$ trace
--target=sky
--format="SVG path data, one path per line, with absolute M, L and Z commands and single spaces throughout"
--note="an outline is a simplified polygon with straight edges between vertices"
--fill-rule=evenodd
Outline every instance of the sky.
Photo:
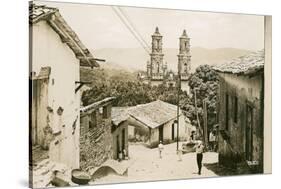
M 126 7 L 120 7 L 128 17 L 130 21 L 148 44 L 151 45 L 151 36 L 154 32 L 157 25 L 163 37 L 163 48 L 178 48 L 179 38 L 185 28 L 190 39 L 191 46 L 196 47 L 200 47 L 212 49 L 219 48 L 235 48 L 251 50 L 259 50 L 264 48 L 264 17 L 255 15 L 232 14 L 176 10 L 148 8 Z M 44 2 L 42 1 L 37 3 L 59 8 L 61 14 L 70 26 L 78 35 L 82 42 L 90 49 L 115 48 L 141 48 L 140 44 L 125 25 L 116 14 L 111 6 L 98 5 L 78 4 L 64 3 Z

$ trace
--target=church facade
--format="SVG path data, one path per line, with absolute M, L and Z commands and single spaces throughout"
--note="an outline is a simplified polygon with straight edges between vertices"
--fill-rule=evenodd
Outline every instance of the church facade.
M 187 35 L 185 29 L 179 39 L 179 43 L 178 66 L 178 74 L 172 71 L 168 71 L 167 62 L 164 62 L 164 57 L 162 45 L 163 45 L 162 40 L 163 36 L 160 33 L 157 26 L 152 38 L 152 44 L 150 56 L 150 60 L 147 63 L 147 70 L 146 75 L 144 81 L 145 82 L 153 86 L 156 86 L 162 84 L 169 86 L 175 87 L 177 83 L 179 76 L 181 80 L 181 89 L 189 93 L 189 88 L 188 81 L 190 74 L 191 66 L 190 43 L 190 39 Z

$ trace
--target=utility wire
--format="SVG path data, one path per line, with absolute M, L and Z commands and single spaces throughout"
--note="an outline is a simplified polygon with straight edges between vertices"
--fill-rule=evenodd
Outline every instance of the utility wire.
M 130 19 L 128 15 L 125 10 L 124 10 L 120 7 L 118 7 L 119 10 L 123 15 L 129 23 L 133 29 L 142 41 L 146 46 L 146 48 L 150 50 L 150 46 L 148 44 L 142 36 L 138 31 L 136 28 L 136 27 L 132 21 Z
M 146 52 L 150 55 L 150 52 L 148 48 L 147 50 L 146 44 L 143 44 L 145 43 L 141 40 L 139 38 L 134 31 L 126 21 L 125 19 L 127 18 L 122 18 L 125 16 L 121 17 L 123 16 L 121 14 L 123 13 L 118 12 L 119 8 L 118 10 L 114 7 L 116 6 L 111 6 L 113 10 L 120 19 L 122 22 L 132 34 L 140 44 Z

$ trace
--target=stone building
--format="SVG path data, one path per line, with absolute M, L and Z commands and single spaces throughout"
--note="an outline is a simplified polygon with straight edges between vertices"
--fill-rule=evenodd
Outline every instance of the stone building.
M 109 97 L 99 101 L 91 104 L 87 106 L 80 109 L 80 168 L 85 169 L 91 166 L 99 166 L 107 160 L 113 158 L 112 142 L 113 144 L 111 133 L 112 126 L 111 121 L 111 112 L 113 97 Z
M 177 82 L 179 73 L 174 73 L 172 70 L 168 71 L 167 62 L 164 63 L 164 57 L 162 45 L 163 45 L 162 40 L 163 36 L 160 33 L 157 26 L 155 32 L 152 36 L 152 45 L 150 57 L 150 61 L 147 61 L 147 69 L 146 76 L 142 74 L 140 79 L 147 83 L 151 84 L 153 86 L 162 84 L 175 87 Z M 189 93 L 189 88 L 188 81 L 190 74 L 191 65 L 190 59 L 191 61 L 190 50 L 190 39 L 187 35 L 185 29 L 182 35 L 179 39 L 179 44 L 178 65 L 178 69 L 180 73 L 181 81 L 181 89 Z
M 113 97 L 109 97 L 99 101 L 91 104 L 87 106 L 80 109 L 81 114 L 80 125 L 80 166 L 82 169 L 86 169 L 90 167 L 97 167 L 101 165 L 106 161 L 110 159 L 119 159 L 119 153 L 121 152 L 123 158 L 128 155 L 128 124 L 126 115 L 122 114 L 121 110 L 112 107 L 112 103 L 115 98 Z
M 264 124 L 263 120 L 264 98 L 264 51 L 259 51 L 237 58 L 230 62 L 214 67 L 214 69 L 218 72 L 220 80 L 219 91 L 218 111 L 219 113 L 219 163 L 228 166 L 236 166 L 240 163 L 247 162 L 250 167 L 252 167 L 261 172 L 263 168 L 263 136 Z
M 150 147 L 154 147 L 158 145 L 161 140 L 164 144 L 169 143 L 176 141 L 177 137 L 177 127 L 176 123 L 177 119 L 177 106 L 158 100 L 150 103 L 138 105 L 134 107 L 130 107 L 128 111 L 129 116 L 128 120 L 129 124 L 135 127 L 135 131 L 134 132 L 142 137 L 144 142 Z M 179 140 L 184 141 L 188 140 L 191 133 L 192 127 L 189 122 L 184 116 L 180 109 L 179 120 Z

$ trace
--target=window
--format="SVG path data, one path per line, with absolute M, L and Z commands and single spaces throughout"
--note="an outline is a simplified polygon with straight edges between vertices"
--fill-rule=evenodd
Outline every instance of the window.
M 229 96 L 227 93 L 225 96 L 225 130 L 228 130 L 229 126 Z
M 106 119 L 110 118 L 111 116 L 111 105 L 106 105 L 108 106 L 104 106 L 103 109 L 103 118 Z
M 233 99 L 234 107 L 233 106 L 234 110 L 233 108 L 234 112 L 234 123 L 237 123 L 238 119 L 238 98 L 236 95 Z

